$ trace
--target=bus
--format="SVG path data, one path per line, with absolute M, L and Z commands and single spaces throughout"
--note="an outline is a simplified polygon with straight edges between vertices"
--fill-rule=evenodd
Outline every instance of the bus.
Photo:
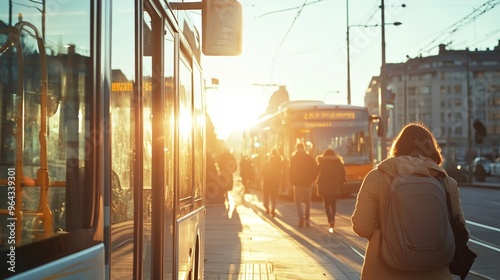
M 201 60 L 203 56 L 232 56 L 241 53 L 241 5 L 236 0 L 191 2 L 178 2 L 154 0 L 93 0 L 73 1 L 41 0 L 0 1 L 0 157 L 0 279 L 202 279 L 204 268 L 206 202 L 205 181 L 205 91 Z
M 350 105 L 333 105 L 314 100 L 288 101 L 280 105 L 276 113 L 263 115 L 253 127 L 244 133 L 243 146 L 243 151 L 254 159 L 258 175 L 262 161 L 266 159 L 269 152 L 273 149 L 277 149 L 285 161 L 285 170 L 279 194 L 292 197 L 293 193 L 289 179 L 288 170 L 290 159 L 294 152 L 297 143 L 304 143 L 308 153 L 315 158 L 327 149 L 333 149 L 343 160 L 346 171 L 346 181 L 342 189 L 343 194 L 357 193 L 364 177 L 375 166 L 374 149 L 372 142 L 372 132 L 379 123 L 379 117 L 369 115 L 366 107 Z

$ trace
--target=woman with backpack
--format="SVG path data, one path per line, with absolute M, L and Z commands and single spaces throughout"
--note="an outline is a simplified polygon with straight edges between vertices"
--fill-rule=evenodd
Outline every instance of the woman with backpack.
M 356 206 L 352 216 L 352 225 L 354 232 L 360 236 L 368 239 L 364 262 L 361 274 L 361 279 L 453 279 L 448 265 L 452 260 L 455 249 L 454 237 L 447 221 L 448 206 L 445 190 L 449 193 L 451 208 L 455 219 L 465 227 L 465 219 L 460 202 L 458 186 L 455 180 L 448 176 L 442 166 L 443 158 L 435 137 L 422 123 L 411 123 L 405 126 L 394 141 L 389 158 L 381 162 L 378 167 L 367 174 L 363 182 L 357 197 Z M 394 265 L 393 260 L 397 261 L 406 257 L 399 248 L 403 247 L 396 239 L 406 234 L 413 235 L 414 240 L 410 240 L 413 244 L 406 248 L 415 246 L 417 250 L 407 250 L 412 258 L 403 265 Z M 418 251 L 430 240 L 441 240 L 444 245 L 434 251 L 427 249 Z M 400 189 L 407 195 L 398 205 L 393 201 Z M 415 228 L 412 232 L 404 231 L 404 225 Z M 403 221 L 395 222 L 391 221 L 392 217 L 402 217 Z M 441 224 L 440 230 L 433 230 L 433 226 Z M 420 192 L 420 195 L 411 195 L 412 191 Z M 426 195 L 424 189 L 428 190 L 433 195 Z M 411 214 L 411 207 L 419 208 Z M 415 180 L 419 182 L 412 185 L 410 180 Z M 409 219 L 405 215 L 414 215 Z M 391 230 L 397 234 L 390 235 Z M 465 230 L 468 239 L 468 231 Z
M 324 151 L 323 155 L 317 156 L 318 170 L 318 177 L 316 181 L 317 187 L 317 195 L 322 197 L 325 212 L 329 226 L 329 232 L 332 233 L 334 227 L 336 211 L 336 203 L 342 187 L 345 181 L 345 168 L 342 160 L 331 148 Z

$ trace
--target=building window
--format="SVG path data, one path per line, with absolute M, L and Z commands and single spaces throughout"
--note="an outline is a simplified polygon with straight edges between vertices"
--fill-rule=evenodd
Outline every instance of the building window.
M 443 61 L 442 64 L 444 66 L 454 66 L 455 65 L 453 61 Z
M 498 61 L 482 61 L 480 64 L 480 65 L 485 66 L 494 66 L 498 65 Z
M 430 124 L 431 122 L 431 114 L 429 113 L 424 113 L 422 114 L 421 115 L 421 119 L 419 119 L 425 123 Z
M 416 104 L 417 104 L 415 100 L 410 100 L 408 104 L 408 108 L 410 109 L 414 109 L 416 108 Z
M 431 93 L 431 89 L 430 86 L 423 86 L 419 88 L 419 94 L 422 94 L 427 95 Z
M 415 96 L 416 94 L 416 87 L 409 87 L 408 90 L 408 95 L 411 96 Z
M 421 80 L 431 80 L 433 76 L 431 73 L 429 73 L 421 75 Z
M 450 71 L 445 73 L 445 79 L 448 80 L 456 80 L 465 79 L 466 74 L 463 71 L 461 72 Z

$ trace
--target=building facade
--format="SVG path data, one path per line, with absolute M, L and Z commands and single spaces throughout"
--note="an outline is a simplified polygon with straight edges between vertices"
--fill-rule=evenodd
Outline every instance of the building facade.
M 495 159 L 500 156 L 500 39 L 498 45 L 491 50 L 447 50 L 445 45 L 440 45 L 438 55 L 410 59 L 404 63 L 387 64 L 387 106 L 388 114 L 387 137 L 391 141 L 404 125 L 410 122 L 419 121 L 429 127 L 436 137 L 446 159 L 451 161 L 466 160 L 480 155 Z M 379 114 L 379 101 L 380 77 L 373 77 L 365 94 L 365 104 L 373 114 Z M 486 129 L 486 135 L 481 135 L 481 124 Z

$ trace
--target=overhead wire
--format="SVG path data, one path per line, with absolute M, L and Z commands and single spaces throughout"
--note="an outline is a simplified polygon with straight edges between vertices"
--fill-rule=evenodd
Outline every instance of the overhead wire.
M 453 24 L 435 33 L 437 35 L 427 44 L 418 51 L 420 56 L 423 53 L 427 53 L 431 51 L 435 47 L 435 43 L 439 41 L 443 42 L 448 41 L 447 45 L 451 44 L 454 41 L 449 41 L 452 37 L 455 34 L 465 27 L 470 24 L 480 16 L 484 14 L 494 8 L 500 3 L 500 0 L 488 0 L 479 7 L 472 12 Z
M 274 54 L 273 59 L 272 65 L 273 65 L 271 72 L 271 80 L 272 82 L 274 71 L 274 63 L 277 55 L 289 33 L 296 21 L 300 15 L 308 0 L 305 0 L 303 4 L 300 8 L 290 26 L 281 41 L 279 45 Z
M 327 0 L 318 0 L 313 2 L 312 2 L 305 4 L 304 4 L 300 6 L 289 8 L 277 10 L 265 13 L 261 15 L 254 17 L 255 18 L 260 18 L 271 14 L 283 12 L 293 10 L 300 9 L 305 6 L 315 4 L 319 2 L 325 1 Z
M 282 45 L 287 37 L 290 31 L 294 25 L 296 21 L 300 15 L 308 0 L 305 0 L 303 4 L 300 8 L 287 31 L 281 41 L 275 53 L 275 57 L 276 55 L 280 49 Z

